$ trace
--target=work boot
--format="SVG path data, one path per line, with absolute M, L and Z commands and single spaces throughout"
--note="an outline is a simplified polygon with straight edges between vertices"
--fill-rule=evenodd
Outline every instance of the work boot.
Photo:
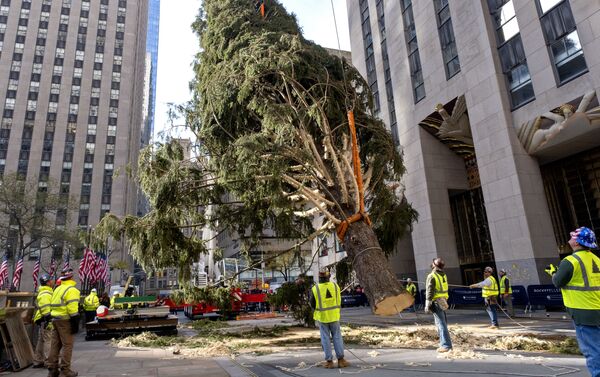
M 69 369 L 67 370 L 62 370 L 59 376 L 60 377 L 74 377 L 78 376 L 78 372 Z
M 60 374 L 58 369 L 49 369 L 48 368 L 49 372 L 47 377 L 59 377 Z
M 499 328 L 500 327 L 496 325 L 492 325 L 487 328 L 492 329 L 494 330 Z
M 437 350 L 438 353 L 445 353 L 450 351 L 451 349 L 444 347 L 439 347 Z
M 323 362 L 322 361 L 322 366 L 327 369 L 332 369 L 334 368 L 334 364 L 332 360 L 327 360 Z
M 338 368 L 344 368 L 350 366 L 350 363 L 345 360 L 344 358 L 340 358 L 339 360 L 338 358 Z

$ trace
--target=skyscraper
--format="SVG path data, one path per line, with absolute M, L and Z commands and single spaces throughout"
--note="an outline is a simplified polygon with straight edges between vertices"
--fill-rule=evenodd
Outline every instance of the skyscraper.
M 147 145 L 152 138 L 154 130 L 154 121 L 155 107 L 156 89 L 157 69 L 158 57 L 159 35 L 160 7 L 160 0 L 149 0 L 148 13 L 148 25 L 146 41 L 146 50 L 150 58 L 150 73 L 149 86 L 148 111 L 146 123 L 142 138 L 142 145 Z
M 128 165 L 135 166 L 139 152 L 141 132 L 144 127 L 142 113 L 148 15 L 148 0 L 0 0 L 0 105 L 1 109 L 0 132 L 0 173 L 17 172 L 43 189 L 50 179 L 58 183 L 62 195 L 68 196 L 78 203 L 78 210 L 70 216 L 74 226 L 84 228 L 97 223 L 107 211 L 120 216 L 136 213 L 137 199 L 136 185 L 124 171 Z M 56 227 L 69 226 L 67 213 L 63 211 L 56 215 Z M 125 258 L 125 250 L 117 250 L 115 257 Z
M 347 0 L 353 62 L 367 80 L 375 98 L 376 112 L 387 123 L 396 142 L 403 152 L 407 173 L 404 177 L 405 196 L 419 213 L 419 221 L 414 224 L 411 239 L 414 252 L 409 247 L 399 248 L 402 261 L 414 259 L 416 271 L 409 271 L 409 263 L 399 263 L 400 274 L 417 276 L 424 281 L 433 257 L 444 257 L 449 281 L 468 283 L 480 280 L 485 265 L 506 269 L 515 284 L 527 285 L 550 282 L 543 268 L 569 253 L 569 232 L 580 226 L 587 226 L 600 233 L 600 105 L 600 34 L 597 29 L 600 7 L 598 2 L 566 0 L 417 1 Z

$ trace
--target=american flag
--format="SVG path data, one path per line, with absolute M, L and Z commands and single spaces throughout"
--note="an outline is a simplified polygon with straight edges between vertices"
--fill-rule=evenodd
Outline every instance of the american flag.
M 93 270 L 95 265 L 95 258 L 96 260 L 95 254 L 90 248 L 86 248 L 83 256 L 80 262 L 79 269 L 79 277 L 82 282 L 91 278 L 90 274 Z
M 70 263 L 68 255 L 64 262 L 63 269 L 64 270 L 69 269 L 70 267 Z
M 102 279 L 107 287 L 109 286 L 111 281 L 110 278 L 110 269 L 108 261 L 108 257 L 107 255 L 104 259 L 103 257 L 103 270 L 101 279 Z
M 18 290 L 20 285 L 22 271 L 23 271 L 24 262 L 22 256 L 18 261 L 14 270 L 12 284 L 15 289 Z
M 5 255 L 3 259 L 2 263 L 0 267 L 0 287 L 4 288 L 5 286 L 6 281 L 8 277 L 8 259 L 6 255 Z
M 53 256 L 51 259 L 51 263 L 49 269 L 49 275 L 53 277 L 56 271 L 57 263 L 56 265 L 56 261 Z
M 38 279 L 40 267 L 40 260 L 38 259 L 35 264 L 33 269 L 32 276 L 34 284 L 34 290 L 36 290 L 38 286 Z

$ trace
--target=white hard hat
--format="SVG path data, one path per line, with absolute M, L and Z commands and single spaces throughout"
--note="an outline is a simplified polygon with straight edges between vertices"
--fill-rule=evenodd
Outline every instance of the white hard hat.
M 97 293 L 97 289 L 95 288 L 94 287 L 91 291 L 91 292 L 96 293 Z

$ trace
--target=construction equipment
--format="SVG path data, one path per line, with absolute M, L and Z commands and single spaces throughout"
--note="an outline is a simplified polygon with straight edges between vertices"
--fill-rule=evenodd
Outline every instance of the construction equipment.
M 155 296 L 143 296 L 141 297 L 120 297 L 115 299 L 115 303 L 126 309 L 118 309 L 110 310 L 107 316 L 101 317 L 97 317 L 94 321 L 86 323 L 86 340 L 105 338 L 118 337 L 145 332 L 151 332 L 161 335 L 177 335 L 178 316 L 170 315 L 169 306 L 157 305 L 157 300 Z

